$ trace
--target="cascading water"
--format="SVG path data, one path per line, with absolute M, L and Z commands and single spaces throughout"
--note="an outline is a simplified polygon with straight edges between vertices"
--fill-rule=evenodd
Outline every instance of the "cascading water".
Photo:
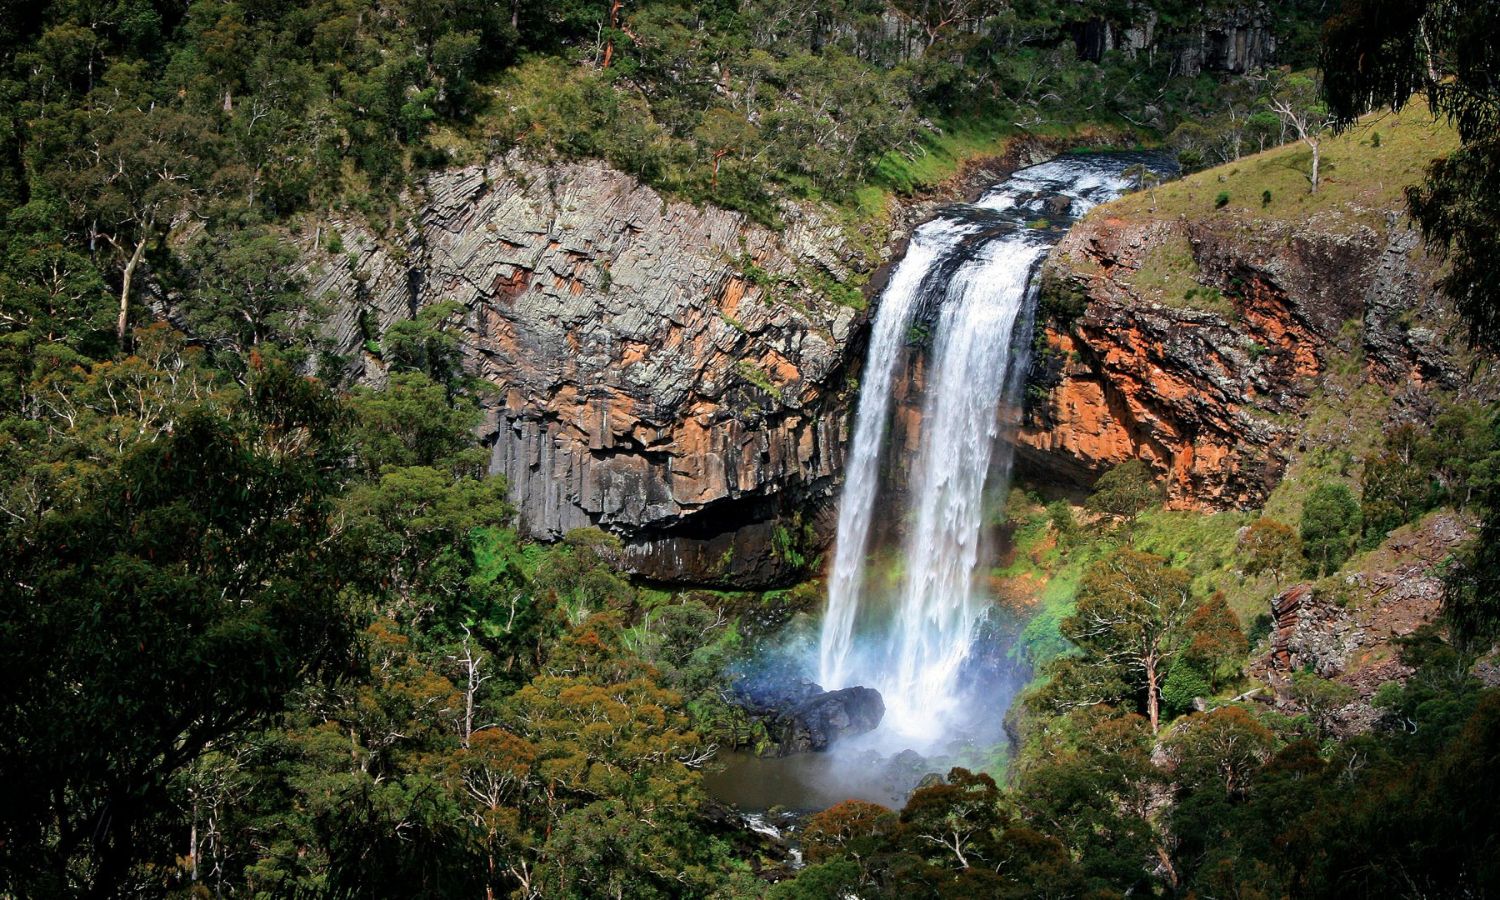
M 904 259 L 894 272 L 882 296 L 880 312 L 873 326 L 865 378 L 856 413 L 857 427 L 846 462 L 845 486 L 839 509 L 838 534 L 830 583 L 830 600 L 821 635 L 819 667 L 821 684 L 843 686 L 847 679 L 856 616 L 874 512 L 880 460 L 892 404 L 892 383 L 925 278 L 943 252 L 971 229 L 953 220 L 941 219 L 924 225 L 915 234 Z
M 988 497 L 1003 492 L 1009 477 L 1011 441 L 1001 439 L 1007 411 L 1014 413 L 1026 362 L 1034 275 L 1043 257 L 1074 217 L 1124 191 L 1132 181 L 1125 173 L 1144 160 L 1131 154 L 1063 158 L 1022 170 L 974 204 L 954 207 L 920 228 L 882 295 L 873 328 L 840 505 L 836 549 L 819 646 L 819 682 L 828 690 L 859 684 L 878 688 L 888 709 L 881 730 L 917 746 L 939 739 L 960 701 L 959 681 L 985 602 L 975 585 L 982 558 Z M 920 448 L 909 469 L 905 508 L 897 512 L 881 502 L 879 476 L 893 406 L 893 387 L 914 325 L 927 310 L 932 339 L 921 419 Z M 900 517 L 904 574 L 892 597 L 872 597 L 866 570 L 876 515 Z M 870 605 L 882 600 L 890 604 L 884 615 L 867 615 Z

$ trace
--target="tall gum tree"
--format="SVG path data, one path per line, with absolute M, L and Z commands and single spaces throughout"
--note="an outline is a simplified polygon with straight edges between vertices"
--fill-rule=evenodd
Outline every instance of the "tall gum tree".
M 1126 549 L 1117 551 L 1090 568 L 1081 585 L 1075 614 L 1063 622 L 1063 633 L 1091 658 L 1113 663 L 1138 674 L 1145 695 L 1148 717 L 1153 733 L 1160 729 L 1161 686 L 1171 663 L 1185 647 L 1185 624 L 1195 608 L 1189 572 L 1167 566 L 1161 557 Z
M 162 103 L 140 89 L 149 79 L 139 64 L 123 63 L 110 69 L 103 84 L 90 93 L 87 104 L 45 125 L 37 151 L 53 158 L 43 163 L 85 233 L 91 249 L 106 258 L 119 279 L 119 302 L 115 335 L 122 349 L 128 344 L 132 296 L 145 255 L 192 208 L 211 161 L 212 130 L 196 116 L 173 104 Z

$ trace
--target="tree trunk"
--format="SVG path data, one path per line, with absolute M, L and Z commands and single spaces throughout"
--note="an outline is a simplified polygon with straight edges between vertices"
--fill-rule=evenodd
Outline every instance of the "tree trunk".
M 619 29 L 619 15 L 623 5 L 623 0 L 613 0 L 609 13 L 609 26 L 612 32 Z M 609 69 L 614 51 L 613 36 L 612 34 L 606 45 L 601 69 Z
M 127 347 L 127 333 L 129 310 L 129 301 L 134 275 L 143 257 L 147 241 L 146 237 L 142 236 L 137 243 L 133 252 L 123 271 L 119 310 L 116 327 L 118 344 L 121 351 L 125 351 Z
M 1160 720 L 1157 666 L 1155 658 L 1148 658 L 1145 662 L 1145 669 L 1148 686 L 1148 713 L 1152 734 L 1158 733 Z
M 1316 193 L 1319 185 L 1320 147 L 1318 142 L 1309 142 L 1312 151 L 1311 174 L 1311 193 Z

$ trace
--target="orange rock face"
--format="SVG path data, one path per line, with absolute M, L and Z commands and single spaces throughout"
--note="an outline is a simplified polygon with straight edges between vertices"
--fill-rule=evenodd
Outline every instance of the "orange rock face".
M 1405 228 L 1338 235 L 1273 226 L 1127 220 L 1099 217 L 1081 222 L 1053 252 L 1046 274 L 1047 291 L 1081 298 L 1083 311 L 1070 320 L 1043 315 L 1043 346 L 1035 355 L 1017 458 L 1032 475 L 1085 486 L 1111 466 L 1136 457 L 1148 461 L 1166 481 L 1170 506 L 1178 508 L 1250 508 L 1260 505 L 1286 465 L 1288 447 L 1298 433 L 1297 418 L 1334 352 L 1362 358 L 1367 378 L 1394 387 L 1417 372 L 1442 384 L 1458 378 L 1449 359 L 1418 329 L 1406 329 L 1401 319 L 1430 294 L 1431 263 L 1415 251 L 1415 237 Z M 1146 277 L 1153 253 L 1166 247 L 1189 246 L 1198 289 L 1215 301 L 1193 309 L 1197 291 L 1170 297 Z

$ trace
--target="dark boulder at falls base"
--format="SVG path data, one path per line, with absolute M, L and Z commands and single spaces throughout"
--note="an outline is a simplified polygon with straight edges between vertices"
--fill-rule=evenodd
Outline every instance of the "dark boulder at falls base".
M 819 693 L 781 717 L 779 734 L 775 732 L 781 755 L 811 751 L 824 751 L 841 738 L 864 734 L 878 727 L 886 710 L 881 695 L 874 689 L 857 686 L 836 691 Z
M 886 708 L 879 692 L 871 688 L 857 686 L 834 691 L 824 691 L 818 684 L 761 676 L 742 679 L 734 685 L 732 701 L 763 723 L 775 746 L 770 755 L 786 756 L 798 753 L 824 751 L 840 739 L 864 734 L 879 726 Z

